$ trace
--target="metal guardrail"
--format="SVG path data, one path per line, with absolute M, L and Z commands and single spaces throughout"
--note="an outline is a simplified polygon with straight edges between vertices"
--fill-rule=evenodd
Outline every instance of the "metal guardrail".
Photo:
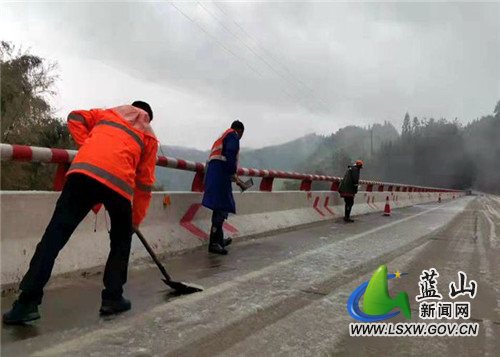
M 14 145 L 0 143 L 1 157 L 1 161 L 17 161 L 50 163 L 59 164 L 60 168 L 56 177 L 55 188 L 60 189 L 62 177 L 65 171 L 63 168 L 70 164 L 77 152 L 76 150 L 56 149 L 30 146 Z M 337 190 L 342 178 L 333 176 L 308 174 L 275 170 L 267 170 L 251 168 L 238 168 L 238 175 L 249 177 L 261 177 L 260 191 L 272 191 L 272 187 L 274 179 L 280 179 L 301 180 L 301 185 L 300 189 L 306 191 L 310 191 L 312 182 L 317 181 L 332 182 L 331 190 Z M 180 170 L 196 172 L 192 185 L 192 191 L 197 192 L 203 192 L 203 178 L 206 164 L 187 160 L 163 156 L 158 156 L 156 164 L 158 166 Z M 381 192 L 387 191 L 406 192 L 461 192 L 456 190 L 391 183 L 367 180 L 360 180 L 359 185 L 366 185 L 366 191 L 374 191 L 374 186 L 378 186 L 376 191 Z

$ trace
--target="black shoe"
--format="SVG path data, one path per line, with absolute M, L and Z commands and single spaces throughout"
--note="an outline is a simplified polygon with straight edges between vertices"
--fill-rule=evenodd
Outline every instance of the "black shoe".
M 126 311 L 131 309 L 131 301 L 122 297 L 121 298 L 120 300 L 107 300 L 103 299 L 101 304 L 100 313 L 103 315 L 109 315 L 118 313 Z
M 222 246 L 225 247 L 231 244 L 232 242 L 232 238 L 225 238 L 224 237 Z
M 9 325 L 15 325 L 22 324 L 27 322 L 36 320 L 40 318 L 40 315 L 38 311 L 38 305 L 33 303 L 28 304 L 20 303 L 19 301 L 15 301 L 13 305 L 12 309 L 3 315 L 3 323 Z
M 211 253 L 223 255 L 227 255 L 228 253 L 228 251 L 218 244 L 210 244 L 208 250 Z
M 355 221 L 353 220 L 352 219 L 348 217 L 344 217 L 344 221 L 347 223 L 351 223 Z

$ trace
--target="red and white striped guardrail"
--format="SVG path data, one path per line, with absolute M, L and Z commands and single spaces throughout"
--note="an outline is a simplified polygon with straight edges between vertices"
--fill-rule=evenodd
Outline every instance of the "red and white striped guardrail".
M 62 186 L 65 170 L 77 153 L 77 150 L 55 149 L 31 146 L 13 145 L 0 143 L 1 155 L 1 161 L 18 161 L 52 163 L 59 164 L 59 168 L 55 183 L 55 189 L 59 190 Z M 342 178 L 331 176 L 306 174 L 294 172 L 288 172 L 276 170 L 265 170 L 250 168 L 238 168 L 238 176 L 258 177 L 262 178 L 260 186 L 260 191 L 272 191 L 272 186 L 274 178 L 279 179 L 301 180 L 300 190 L 310 191 L 312 182 L 317 181 L 332 182 L 331 190 L 337 190 Z M 197 192 L 203 192 L 203 178 L 205 170 L 205 164 L 176 158 L 162 156 L 158 156 L 156 164 L 158 166 L 181 170 L 196 172 L 192 185 L 192 191 Z M 374 186 L 378 186 L 377 191 L 382 192 L 386 191 L 390 192 L 394 191 L 399 192 L 460 192 L 459 190 L 455 190 L 408 185 L 366 180 L 360 180 L 360 185 L 366 185 L 366 191 L 374 191 Z

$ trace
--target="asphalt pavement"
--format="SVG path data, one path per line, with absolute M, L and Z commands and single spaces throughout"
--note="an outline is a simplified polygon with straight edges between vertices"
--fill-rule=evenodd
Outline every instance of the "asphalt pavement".
M 3 326 L 2 331 L 2 356 L 306 356 L 443 356 L 496 356 L 500 347 L 500 293 L 498 260 L 500 246 L 500 199 L 493 196 L 473 196 L 437 204 L 429 204 L 394 210 L 389 218 L 378 213 L 356 217 L 356 222 L 350 225 L 336 219 L 304 229 L 235 242 L 229 248 L 229 256 L 210 255 L 202 248 L 183 255 L 163 259 L 171 275 L 176 279 L 203 286 L 206 291 L 187 296 L 175 296 L 161 280 L 160 274 L 152 264 L 142 263 L 131 267 L 125 295 L 132 300 L 133 310 L 115 317 L 103 318 L 98 315 L 102 275 L 55 279 L 47 289 L 41 309 L 42 319 L 27 326 Z M 406 272 L 408 276 L 391 280 L 390 287 L 391 296 L 403 290 L 409 294 L 412 311 L 411 321 L 401 313 L 389 322 L 431 322 L 420 318 L 416 297 L 419 293 L 419 277 L 424 269 L 434 268 L 439 271 L 438 286 L 447 302 L 449 283 L 458 280 L 458 270 L 477 282 L 477 294 L 473 300 L 462 296 L 458 300 L 471 301 L 471 321 L 479 324 L 478 337 L 350 337 L 349 324 L 356 321 L 348 314 L 346 306 L 350 294 L 361 284 L 369 280 L 376 269 L 382 264 L 387 265 L 389 273 Z M 2 311 L 8 309 L 15 296 L 2 297 Z

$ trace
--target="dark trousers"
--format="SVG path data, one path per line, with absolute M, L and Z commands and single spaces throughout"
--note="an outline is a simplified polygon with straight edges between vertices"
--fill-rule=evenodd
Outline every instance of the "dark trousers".
M 223 223 L 228 217 L 228 213 L 223 211 L 215 210 L 214 210 L 212 214 L 212 224 L 218 226 L 219 226 L 222 228 Z
M 19 300 L 24 303 L 35 303 L 40 304 L 43 296 L 43 289 L 50 277 L 58 253 L 66 244 L 74 231 L 94 205 L 102 202 L 109 213 L 111 222 L 110 241 L 110 251 L 106 265 L 103 279 L 105 288 L 102 292 L 102 299 L 117 300 L 122 296 L 123 286 L 126 282 L 132 234 L 132 209 L 130 201 L 103 184 L 85 175 L 75 173 L 70 175 L 57 202 L 56 207 L 50 222 L 41 240 L 37 246 L 28 271 L 20 284 L 21 293 Z
M 344 197 L 345 205 L 345 218 L 349 218 L 351 213 L 352 208 L 354 204 L 354 197 Z
M 210 238 L 210 244 L 221 244 L 222 246 L 223 240 L 223 225 L 224 221 L 228 218 L 228 212 L 226 212 L 218 210 L 214 210 L 212 214 L 212 224 Z

